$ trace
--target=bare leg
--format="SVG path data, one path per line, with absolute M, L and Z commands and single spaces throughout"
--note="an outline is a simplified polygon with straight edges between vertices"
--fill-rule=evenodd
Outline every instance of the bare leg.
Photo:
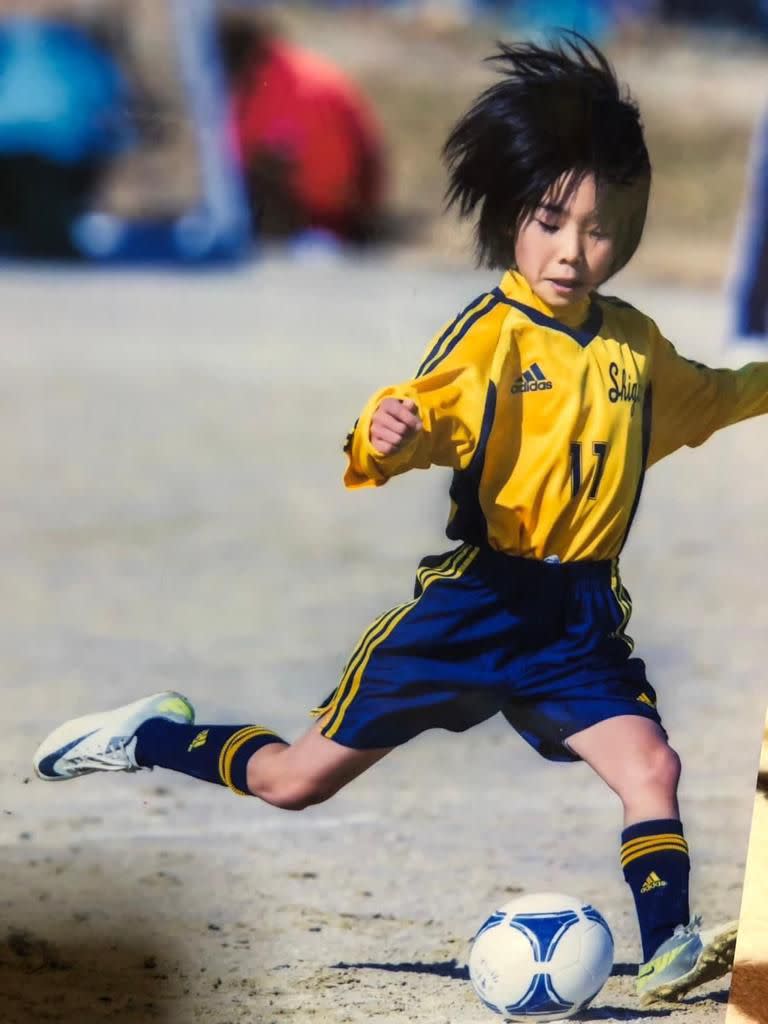
M 680 773 L 680 762 L 657 723 L 638 716 L 624 715 L 605 720 L 571 737 L 568 742 L 572 750 L 584 759 L 620 798 L 624 809 L 624 828 L 621 836 L 620 861 L 624 877 L 632 893 L 642 942 L 644 963 L 648 963 L 667 940 L 671 940 L 678 925 L 686 925 L 690 919 L 689 890 L 690 859 L 679 816 L 677 789 Z
M 624 809 L 624 827 L 640 822 L 657 819 L 679 819 L 677 790 L 680 774 L 680 760 L 675 751 L 669 746 L 662 730 L 654 721 L 637 716 L 612 717 L 571 736 L 567 745 L 586 762 L 621 799 Z
M 252 754 L 247 767 L 248 791 L 266 802 L 287 809 L 297 810 L 325 801 L 387 754 L 393 748 L 380 748 L 369 750 L 358 750 L 344 746 L 323 736 L 320 731 L 323 724 L 322 719 L 293 744 L 272 743 Z

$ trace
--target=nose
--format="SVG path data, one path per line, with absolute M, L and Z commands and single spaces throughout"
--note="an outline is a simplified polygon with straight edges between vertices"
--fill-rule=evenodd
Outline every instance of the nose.
M 559 261 L 570 266 L 577 266 L 583 261 L 583 248 L 581 235 L 574 225 L 566 229 L 560 232 L 560 242 Z

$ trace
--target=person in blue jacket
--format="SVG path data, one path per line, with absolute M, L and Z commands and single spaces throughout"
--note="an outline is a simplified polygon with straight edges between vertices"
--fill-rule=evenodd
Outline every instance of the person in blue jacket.
M 114 57 L 79 27 L 62 22 L 17 17 L 0 20 L 0 251 L 19 256 L 65 258 L 78 254 L 70 236 L 71 224 L 86 208 L 114 156 L 135 142 L 129 114 L 129 92 L 126 80 Z

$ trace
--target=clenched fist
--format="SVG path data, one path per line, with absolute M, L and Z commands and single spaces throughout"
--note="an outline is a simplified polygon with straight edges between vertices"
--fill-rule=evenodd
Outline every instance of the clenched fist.
M 389 455 L 398 450 L 418 432 L 422 429 L 422 424 L 414 401 L 385 398 L 378 406 L 371 421 L 370 440 L 377 451 L 384 455 Z

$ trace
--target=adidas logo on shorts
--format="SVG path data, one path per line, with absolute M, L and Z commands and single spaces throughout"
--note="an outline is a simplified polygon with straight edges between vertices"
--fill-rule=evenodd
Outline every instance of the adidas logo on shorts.
M 549 390 L 553 388 L 553 383 L 547 379 L 544 373 L 535 361 L 513 384 L 510 393 L 515 394 Z

